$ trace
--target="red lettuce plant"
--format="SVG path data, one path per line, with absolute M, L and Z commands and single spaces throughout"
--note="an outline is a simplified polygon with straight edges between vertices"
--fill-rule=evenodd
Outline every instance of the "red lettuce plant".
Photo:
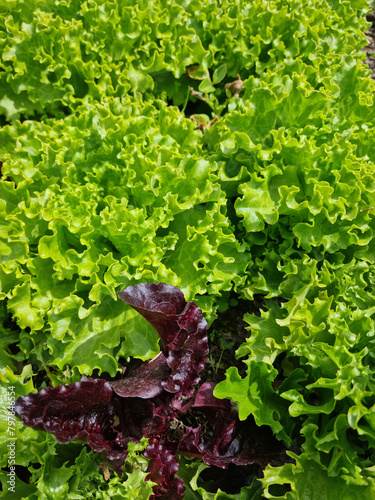
M 225 468 L 231 463 L 242 465 L 256 463 L 263 466 L 271 462 L 285 462 L 285 448 L 273 438 L 272 433 L 255 428 L 253 420 L 239 421 L 236 410 L 225 400 L 219 400 L 213 396 L 214 383 L 206 382 L 196 391 L 208 352 L 207 324 L 195 302 L 187 303 L 180 289 L 163 283 L 153 284 L 146 283 L 128 287 L 118 294 L 119 298 L 143 315 L 157 331 L 161 339 L 161 351 L 154 359 L 145 362 L 121 379 L 110 382 L 83 376 L 81 381 L 67 386 L 48 387 L 37 393 L 18 398 L 15 409 L 25 425 L 53 433 L 60 444 L 75 440 L 86 442 L 95 452 L 101 453 L 109 465 L 121 475 L 129 441 L 137 442 L 143 437 L 150 439 L 144 455 L 149 459 L 149 479 L 156 483 L 153 496 L 171 499 L 183 498 L 184 489 L 182 479 L 175 477 L 179 467 L 177 455 L 182 454 L 201 458 L 207 464 Z

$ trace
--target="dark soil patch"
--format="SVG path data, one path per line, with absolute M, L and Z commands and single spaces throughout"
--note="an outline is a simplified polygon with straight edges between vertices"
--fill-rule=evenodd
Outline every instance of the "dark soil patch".
M 368 46 L 363 49 L 366 53 L 366 62 L 372 72 L 372 78 L 375 79 L 375 10 L 370 11 L 366 17 L 367 21 L 372 23 L 371 27 L 365 32 L 366 37 L 368 42 Z
M 208 331 L 209 345 L 209 349 L 208 362 L 201 376 L 203 381 L 219 382 L 225 379 L 225 375 L 226 369 L 232 366 L 236 366 L 240 374 L 245 375 L 245 369 L 246 367 L 242 361 L 237 359 L 235 355 L 236 350 L 241 346 L 250 335 L 249 326 L 243 319 L 245 313 L 252 313 L 259 314 L 262 307 L 263 309 L 263 302 L 260 297 L 251 302 L 237 298 L 233 294 L 228 301 L 228 309 L 218 313 L 218 317 L 212 324 Z

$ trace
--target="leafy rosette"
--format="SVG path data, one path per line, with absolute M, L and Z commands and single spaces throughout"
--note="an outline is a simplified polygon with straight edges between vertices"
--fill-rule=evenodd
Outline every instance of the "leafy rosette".
M 130 286 L 119 294 L 120 298 L 139 312 L 155 327 L 161 338 L 162 350 L 154 359 L 145 362 L 121 379 L 109 382 L 84 376 L 81 381 L 67 386 L 47 387 L 36 393 L 18 398 L 15 408 L 17 414 L 27 426 L 53 433 L 59 442 L 64 443 L 74 440 L 86 442 L 93 450 L 102 454 L 108 464 L 120 474 L 126 455 L 129 441 L 138 442 L 143 436 L 150 440 L 144 455 L 149 459 L 148 478 L 156 483 L 153 496 L 168 499 L 183 498 L 183 481 L 175 476 L 178 471 L 177 454 L 199 457 L 207 464 L 225 468 L 231 463 L 242 465 L 257 463 L 263 466 L 270 462 L 285 463 L 285 451 L 282 445 L 273 438 L 272 433 L 260 432 L 251 420 L 239 421 L 236 408 L 230 405 L 228 401 L 215 398 L 213 394 L 215 383 L 206 382 L 193 394 L 206 361 L 204 357 L 208 352 L 207 325 L 200 310 L 194 302 L 187 303 L 180 289 L 163 283 Z

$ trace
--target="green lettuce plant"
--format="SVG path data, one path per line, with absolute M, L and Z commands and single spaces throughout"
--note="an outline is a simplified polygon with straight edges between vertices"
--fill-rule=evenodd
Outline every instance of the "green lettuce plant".
M 374 277 L 374 86 L 363 60 L 366 0 L 149 1 L 87 0 L 32 1 L 0 0 L 0 306 L 1 452 L 1 497 L 11 498 L 7 483 L 9 451 L 7 391 L 14 386 L 18 397 L 48 386 L 77 383 L 83 375 L 117 378 L 127 364 L 154 358 L 159 350 L 158 337 L 144 319 L 118 302 L 116 292 L 134 284 L 163 282 L 180 287 L 188 301 L 195 300 L 210 324 L 234 295 L 248 305 L 241 312 L 249 331 L 236 352 L 237 360 L 216 387 L 214 396 L 234 400 L 241 420 L 252 416 L 257 426 L 265 426 L 289 447 L 293 462 L 279 467 L 268 466 L 259 480 L 244 483 L 237 493 L 213 492 L 202 463 L 180 458 L 180 474 L 185 484 L 187 498 L 334 498 L 352 499 L 374 497 Z M 82 444 L 59 445 L 52 437 L 16 423 L 16 487 L 21 499 L 82 498 L 121 498 L 148 498 L 153 488 L 146 478 L 147 461 L 141 454 L 147 443 L 130 450 L 122 480 L 100 466 L 100 457 L 88 454 Z M 212 348 L 220 341 L 211 333 Z

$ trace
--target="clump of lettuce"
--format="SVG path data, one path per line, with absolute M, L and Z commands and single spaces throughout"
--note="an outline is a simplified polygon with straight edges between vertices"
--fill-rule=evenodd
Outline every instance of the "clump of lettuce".
M 7 277 L 4 284 L 3 297 L 8 296 L 7 309 L 22 330 L 20 347 L 34 358 L 62 369 L 66 366 L 78 366 L 81 373 L 90 374 L 93 367 L 115 375 L 119 356 L 149 357 L 157 352 L 156 336 L 147 326 L 143 338 L 137 338 L 138 320 L 114 302 L 118 286 L 146 280 L 179 283 L 187 294 L 206 292 L 206 282 L 211 281 L 210 289 L 230 289 L 234 282 L 241 283 L 248 258 L 232 233 L 226 213 L 226 199 L 216 179 L 215 166 L 203 157 L 199 132 L 195 131 L 193 123 L 183 118 L 175 108 L 169 108 L 162 102 L 151 104 L 129 98 L 82 105 L 75 114 L 59 120 L 29 121 L 2 129 L 3 144 L 12 145 L 13 152 L 5 155 L 8 159 L 3 165 L 4 230 L 8 236 L 3 247 L 3 271 Z M 125 342 L 123 324 L 128 322 L 134 336 Z M 214 297 L 202 298 L 202 305 L 211 306 Z M 42 341 L 49 348 L 35 353 Z M 17 155 L 17 142 L 26 141 Z M 29 150 L 24 166 L 21 156 Z
M 143 282 L 175 285 L 201 308 L 209 325 L 233 293 L 249 302 L 248 335 L 236 353 L 244 369 L 229 365 L 226 378 L 216 386 L 215 396 L 235 400 L 241 421 L 252 416 L 257 425 L 271 429 L 278 439 L 303 450 L 293 463 L 268 468 L 258 485 L 266 498 L 368 498 L 374 495 L 374 346 L 374 125 L 373 83 L 363 62 L 366 0 L 243 1 L 128 2 L 95 0 L 0 1 L 0 299 L 0 372 L 3 395 L 8 384 L 15 384 L 18 396 L 46 387 L 78 383 L 82 375 L 106 374 L 113 379 L 133 357 L 146 362 L 159 354 L 157 335 L 144 319 L 117 300 L 117 291 Z M 137 450 L 126 461 L 130 478 L 121 487 L 113 475 L 108 484 L 77 445 L 67 444 L 65 455 L 55 440 L 17 424 L 18 490 L 24 498 L 49 498 L 53 477 L 67 478 L 63 499 L 76 496 L 90 484 L 94 496 L 132 495 L 144 483 L 146 499 L 152 488 L 143 481 L 143 468 L 130 469 L 140 459 Z M 189 493 L 207 498 L 215 497 L 201 477 L 202 464 L 186 462 L 179 470 Z M 8 451 L 6 433 L 0 437 L 3 495 L 7 495 L 6 479 Z M 77 470 L 88 471 L 75 480 Z M 0 421 L 6 430 L 6 412 Z
M 162 350 L 154 359 L 145 362 L 123 378 L 110 382 L 84 376 L 81 381 L 70 385 L 45 388 L 38 393 L 19 397 L 15 404 L 15 412 L 27 426 L 53 433 L 59 443 L 66 443 L 73 440 L 87 442 L 94 452 L 102 453 L 111 467 L 121 474 L 123 470 L 123 464 L 128 455 L 128 445 L 148 437 L 148 444 L 143 455 L 149 459 L 148 476 L 155 484 L 153 497 L 184 498 L 183 480 L 175 477 L 179 467 L 175 453 L 201 458 L 206 464 L 225 468 L 232 463 L 238 465 L 276 463 L 285 461 L 283 446 L 265 433 L 257 431 L 251 421 L 240 422 L 235 411 L 227 402 L 216 399 L 213 395 L 214 383 L 206 382 L 195 392 L 208 352 L 207 323 L 194 301 L 187 304 L 179 288 L 161 283 L 131 286 L 119 293 L 119 297 L 143 316 L 157 331 L 162 341 Z M 194 419 L 195 409 L 204 417 L 188 426 L 181 420 L 186 412 L 190 411 L 190 419 Z

